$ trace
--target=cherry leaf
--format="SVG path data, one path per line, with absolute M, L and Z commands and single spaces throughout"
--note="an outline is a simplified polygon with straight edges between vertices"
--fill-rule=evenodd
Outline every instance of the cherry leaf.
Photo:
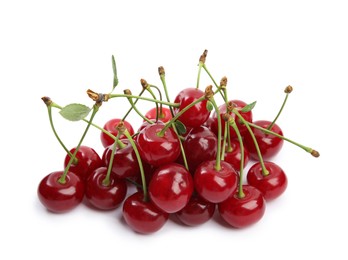
M 208 100 L 206 104 L 206 107 L 209 112 L 211 112 L 214 108 L 213 104 Z
M 78 121 L 85 118 L 89 113 L 91 110 L 92 109 L 84 105 L 80 104 L 72 103 L 74 104 L 70 104 L 62 108 L 59 113 L 66 119 L 72 121 Z
M 114 77 L 113 82 L 113 91 L 118 84 L 119 83 L 117 75 L 117 71 L 115 59 L 113 55 L 112 56 L 112 65 Z
M 250 111 L 255 107 L 256 103 L 256 101 L 253 102 L 245 106 L 241 109 L 241 112 L 245 113 Z
M 186 128 L 184 124 L 180 121 L 178 120 L 176 120 L 175 123 L 174 123 L 179 135 L 182 135 L 186 133 Z

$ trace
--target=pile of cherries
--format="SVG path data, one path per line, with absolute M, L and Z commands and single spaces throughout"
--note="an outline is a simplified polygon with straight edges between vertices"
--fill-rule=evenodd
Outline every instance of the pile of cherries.
M 260 220 L 265 213 L 266 202 L 277 198 L 287 189 L 287 178 L 285 172 L 271 160 L 281 149 L 285 140 L 318 157 L 319 152 L 284 137 L 281 128 L 272 120 L 253 121 L 252 110 L 256 102 L 248 104 L 240 100 L 227 98 L 227 77 L 223 78 L 218 86 L 205 65 L 207 51 L 204 51 L 199 60 L 197 87 L 182 89 L 171 104 L 166 87 L 164 67 L 159 67 L 159 73 L 166 99 L 162 100 L 162 91 L 157 87 L 141 79 L 142 91 L 135 97 L 130 90 L 125 90 L 123 94 L 115 94 L 114 89 L 118 84 L 115 61 L 113 58 L 114 82 L 112 91 L 107 94 L 99 94 L 91 90 L 86 91 L 90 98 L 95 102 L 92 108 L 74 103 L 61 108 L 48 97 L 42 97 L 48 109 L 51 127 L 58 140 L 67 153 L 64 162 L 64 170 L 52 172 L 42 179 L 38 187 L 38 197 L 42 204 L 50 211 L 57 213 L 67 212 L 79 205 L 82 201 L 99 210 L 112 210 L 121 206 L 124 220 L 134 231 L 145 234 L 152 233 L 160 229 L 166 222 L 171 214 L 176 216 L 183 224 L 190 226 L 200 225 L 211 219 L 214 214 L 219 214 L 223 220 L 233 227 L 240 228 L 249 226 Z M 72 149 L 67 149 L 59 137 L 53 123 L 52 108 L 59 109 L 62 116 L 69 120 L 86 122 L 86 128 L 77 146 Z M 127 114 L 110 120 L 102 127 L 95 125 L 92 121 L 102 104 L 115 98 L 127 98 L 130 104 L 130 108 Z M 91 147 L 82 144 L 90 126 L 101 129 L 100 140 L 105 149 L 101 156 Z M 203 92 L 199 87 L 199 76 L 203 68 L 211 78 L 215 86 L 209 85 Z M 131 109 L 137 112 L 143 124 L 136 131 L 126 119 Z M 148 111 L 139 111 L 136 105 L 137 101 L 148 102 L 152 104 Z M 224 101 L 219 107 L 216 103 L 215 98 L 218 94 Z M 292 88 L 288 86 L 285 90 L 286 96 L 281 111 Z M 243 170 L 248 163 L 252 163 L 244 179 Z M 144 97 L 143 93 L 148 93 L 150 97 Z M 90 119 L 85 118 L 91 113 Z M 156 96 L 153 90 L 160 94 Z

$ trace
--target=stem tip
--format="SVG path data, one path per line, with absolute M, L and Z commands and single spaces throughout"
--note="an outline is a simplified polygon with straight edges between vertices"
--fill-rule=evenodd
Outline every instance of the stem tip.
M 315 150 L 312 150 L 311 153 L 311 155 L 317 158 L 320 156 L 319 152 Z

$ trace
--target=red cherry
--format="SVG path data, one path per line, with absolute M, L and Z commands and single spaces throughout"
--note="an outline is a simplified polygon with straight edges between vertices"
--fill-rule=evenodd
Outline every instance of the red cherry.
M 62 184 L 58 182 L 59 178 L 63 175 L 64 171 L 57 171 L 51 173 L 42 179 L 38 187 L 38 196 L 41 203 L 49 210 L 56 213 L 63 213 L 71 210 L 80 204 L 84 196 L 84 184 L 78 175 L 72 172 L 68 172 L 66 176 L 66 183 Z
M 117 126 L 122 120 L 123 119 L 115 118 L 106 122 L 103 128 L 107 131 L 111 133 L 112 135 L 117 136 L 118 132 L 117 130 Z M 100 137 L 102 144 L 105 147 L 107 147 L 113 144 L 115 140 L 103 132 L 101 132 Z M 132 135 L 135 133 L 134 132 L 133 128 L 129 122 L 125 121 L 123 121 L 124 123 L 124 125 L 127 129 L 130 135 Z M 125 136 L 121 134 L 120 139 L 125 138 Z
M 198 196 L 194 195 L 193 195 L 187 205 L 181 210 L 175 213 L 179 220 L 186 225 L 191 226 L 195 226 L 200 225 L 206 222 L 210 219 L 211 219 L 215 211 L 215 204 L 207 201 Z
M 232 142 L 231 143 L 232 151 L 228 152 L 227 149 L 228 146 L 226 142 L 226 147 L 225 151 L 224 160 L 225 161 L 231 164 L 235 169 L 235 170 L 240 171 L 241 152 L 240 145 L 239 141 L 234 139 L 230 141 Z M 249 154 L 248 150 L 244 147 L 244 167 L 246 166 L 249 160 Z
M 93 148 L 86 146 L 81 145 L 75 157 L 79 160 L 75 166 L 74 162 L 70 167 L 68 171 L 73 172 L 79 176 L 82 180 L 86 180 L 91 173 L 96 169 L 102 166 L 103 166 L 103 162 L 98 154 Z M 67 166 L 70 160 L 70 156 L 66 155 L 64 162 L 64 168 Z M 74 148 L 69 151 L 73 154 L 75 152 L 76 148 Z
M 159 208 L 165 212 L 169 213 L 173 213 L 178 211 L 185 207 L 189 200 L 193 192 L 193 182 L 191 174 L 181 165 L 175 163 L 171 163 L 162 166 L 157 169 L 154 173 L 150 182 L 149 187 L 149 194 L 152 202 Z
M 245 120 L 249 122 L 252 122 L 252 112 L 251 110 L 247 112 L 241 112 L 240 110 L 247 105 L 246 103 L 240 100 L 232 100 L 228 102 L 233 102 L 234 106 Z M 247 127 L 243 124 L 241 120 L 233 113 L 229 113 L 235 121 L 241 135 L 244 136 L 248 131 Z M 212 122 L 212 126 L 213 132 L 217 134 L 218 130 L 218 123 L 217 116 L 216 112 L 214 112 L 212 117 L 214 121 Z M 226 110 L 226 105 L 225 103 L 220 106 L 219 107 L 220 115 L 222 122 L 224 122 L 222 116 L 226 113 L 227 109 Z M 230 137 L 232 138 L 237 137 L 237 136 L 232 126 L 230 126 Z M 224 127 L 222 127 L 222 135 L 224 135 Z
M 197 192 L 201 197 L 208 201 L 213 203 L 217 203 L 221 202 L 225 200 L 232 194 L 236 191 L 237 187 L 238 179 L 238 175 L 232 165 L 224 161 L 221 161 L 221 168 L 218 172 L 215 168 L 216 160 L 211 160 L 201 163 L 197 168 L 194 174 L 194 185 Z
M 270 134 L 268 134 L 256 128 L 252 128 L 253 132 L 255 136 L 261 152 L 263 159 L 267 160 L 271 158 L 277 154 L 281 150 L 284 141 L 280 138 Z M 258 160 L 258 157 L 254 142 L 250 134 L 249 133 L 244 136 L 245 138 L 245 145 L 249 151 L 250 155 L 253 159 Z M 264 120 L 254 121 L 253 123 L 263 128 L 267 129 L 272 122 Z M 281 128 L 275 123 L 270 130 L 280 135 L 283 135 Z
M 180 154 L 180 144 L 177 136 L 172 128 L 168 128 L 165 132 L 163 137 L 157 134 L 164 128 L 164 124 L 161 122 L 157 122 L 157 123 L 146 125 L 140 132 L 137 136 L 136 141 L 138 145 L 139 154 L 144 161 L 156 167 L 169 163 L 173 162 L 177 159 Z
M 221 216 L 227 223 L 233 227 L 238 228 L 243 228 L 251 225 L 259 221 L 263 217 L 266 207 L 266 203 L 261 192 L 253 186 L 247 185 L 243 185 L 243 192 L 245 196 L 242 198 L 238 197 L 237 193 L 231 196 L 226 200 L 218 204 L 218 209 Z
M 142 192 L 137 192 L 125 199 L 123 206 L 123 216 L 127 224 L 135 231 L 139 233 L 146 234 L 152 233 L 158 231 L 166 222 L 168 220 L 169 214 L 164 212 L 159 209 L 150 201 L 144 201 L 144 196 Z
M 203 124 L 209 117 L 210 113 L 206 107 L 207 100 L 203 100 L 203 101 L 198 103 L 189 109 L 182 115 L 178 118 L 185 126 L 192 127 L 197 127 Z M 174 113 L 176 114 L 195 101 L 203 96 L 204 96 L 204 92 L 198 89 L 194 88 L 186 88 L 178 93 L 178 94 L 173 102 L 181 104 L 179 108 L 174 108 Z
M 268 201 L 274 199 L 278 197 L 286 190 L 287 186 L 287 178 L 284 171 L 276 164 L 272 162 L 264 161 L 265 167 L 270 173 L 265 177 L 262 173 L 262 168 L 260 162 L 255 163 L 249 170 L 247 174 L 247 181 L 249 185 L 253 186 L 259 190 L 260 190 L 264 197 Z
M 159 114 L 157 119 L 165 123 L 171 120 L 172 119 L 172 115 L 170 109 L 165 107 L 162 107 L 162 114 Z M 156 120 L 156 117 L 157 111 L 156 107 L 151 109 L 145 114 L 145 117 L 151 120 Z
M 102 183 L 107 174 L 107 167 L 100 167 L 92 172 L 86 182 L 86 191 L 85 189 L 86 198 L 90 204 L 99 209 L 104 210 L 109 210 L 117 208 L 122 202 L 125 198 L 127 193 L 127 185 L 125 180 L 117 177 L 115 173 L 111 172 L 110 179 L 110 184 L 106 186 Z

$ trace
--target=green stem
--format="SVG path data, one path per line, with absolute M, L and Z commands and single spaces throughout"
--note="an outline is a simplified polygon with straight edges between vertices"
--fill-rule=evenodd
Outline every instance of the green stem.
M 132 111 L 133 107 L 133 105 L 127 112 L 122 119 L 122 121 L 126 121 L 125 120 L 131 111 Z M 139 94 L 138 96 L 142 96 L 143 92 L 144 94 L 145 89 L 142 89 L 142 90 Z M 136 105 L 139 99 L 137 98 L 134 102 L 134 107 Z
M 196 89 L 199 89 L 199 85 L 200 81 L 201 70 L 204 65 L 204 63 L 200 62 L 199 61 L 199 65 L 197 66 L 199 66 L 198 71 L 197 80 Z
M 227 137 L 228 145 L 227 150 L 228 152 L 232 152 L 231 140 L 230 135 L 230 127 L 228 127 L 227 130 Z M 227 91 L 226 87 L 224 88 L 223 89 L 223 95 L 225 103 L 226 108 L 227 110 L 229 100 L 228 99 Z
M 121 134 L 122 133 L 118 132 L 116 139 L 113 145 L 110 160 L 108 166 L 107 172 L 106 176 L 102 182 L 103 185 L 105 186 L 109 186 L 110 184 L 110 177 L 112 170 L 114 158 L 117 148 L 117 143 Z
M 158 120 L 158 118 L 163 118 L 164 116 L 162 108 L 163 104 L 159 104 L 159 110 L 158 107 L 158 103 L 156 103 L 156 123 Z M 159 96 L 159 100 L 161 101 L 163 100 L 162 98 L 162 94 L 160 90 L 157 86 L 151 85 L 150 86 L 150 87 L 155 88 L 158 92 Z M 153 92 L 151 91 L 153 96 L 154 98 Z M 152 89 L 148 90 L 150 91 Z M 168 102 L 170 101 L 168 100 L 167 100 Z
M 215 80 L 210 73 L 205 64 L 203 64 L 203 67 L 206 72 L 213 82 L 216 88 L 220 88 L 219 87 Z
M 139 96 L 123 94 L 110 94 L 109 97 L 110 98 L 124 97 L 131 98 L 135 98 L 148 101 L 157 103 L 162 104 L 169 106 L 175 107 L 179 107 L 181 105 L 178 103 L 174 103 L 162 101 L 156 100 L 150 98 Z
M 215 169 L 216 171 L 220 171 L 221 169 L 221 133 L 221 117 L 219 116 L 217 116 L 218 124 L 218 135 L 217 140 L 218 138 L 217 151 L 216 162 Z M 216 114 L 218 115 L 220 114 L 219 109 L 213 97 L 208 100 L 213 104 Z
M 132 98 L 127 98 L 129 102 L 134 110 L 142 119 L 150 124 L 154 123 L 153 122 L 144 116 L 137 108 L 133 102 Z M 157 102 L 156 105 L 157 107 Z
M 72 164 L 81 145 L 88 131 L 92 121 L 93 121 L 94 116 L 95 116 L 99 109 L 99 105 L 95 104 L 93 107 L 93 110 L 88 124 L 78 144 L 75 149 L 75 150 L 66 167 L 63 174 L 59 179 L 58 182 L 62 184 L 64 184 L 66 181 L 66 177 L 71 165 Z
M 274 125 L 276 122 L 278 118 L 282 112 L 283 109 L 285 105 L 289 95 L 289 93 L 286 93 L 286 96 L 279 111 L 278 112 L 278 113 L 272 122 L 268 127 L 268 128 L 266 129 L 271 130 Z

